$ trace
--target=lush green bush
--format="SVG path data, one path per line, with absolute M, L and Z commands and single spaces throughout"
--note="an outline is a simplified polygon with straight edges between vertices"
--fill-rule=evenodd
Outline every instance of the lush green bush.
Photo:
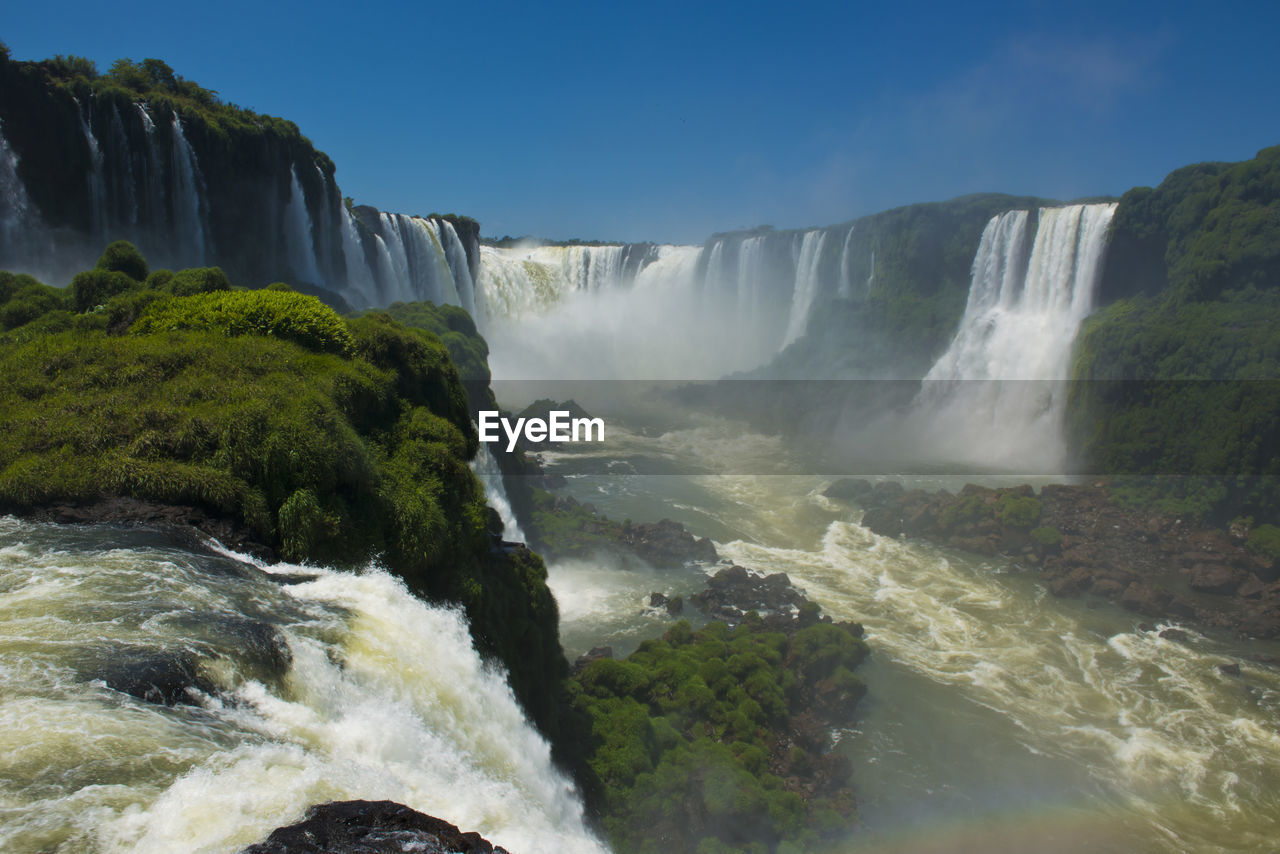
M 301 294 L 272 291 L 218 291 L 153 303 L 133 325 L 136 335 L 178 330 L 202 330 L 215 331 L 227 336 L 260 335 L 294 342 L 316 352 L 343 354 L 353 352 L 354 342 L 346 323 L 330 308 L 315 298 Z M 211 271 L 199 270 L 180 273 L 170 282 L 208 280 Z M 187 272 L 194 272 L 190 278 L 183 275 Z
M 1249 549 L 1274 560 L 1280 560 L 1280 527 L 1270 524 L 1262 524 L 1250 531 L 1247 542 Z
M 167 278 L 163 285 L 164 289 L 173 295 L 182 297 L 231 290 L 231 283 L 221 268 L 216 267 L 208 268 L 191 268 L 180 271 Z
M 1023 528 L 1032 528 L 1039 521 L 1042 511 L 1041 501 L 1033 496 L 1018 495 L 1013 493 L 1004 493 L 998 500 L 996 508 L 996 515 L 1001 524 L 1012 527 Z
M 0 271 L 0 330 L 9 330 L 25 325 L 47 313 L 64 308 L 66 304 L 63 292 L 45 285 L 28 274 L 16 274 Z
M 1224 523 L 1238 514 L 1280 519 L 1280 378 L 1280 223 L 1280 147 L 1262 150 L 1255 159 L 1235 164 L 1200 164 L 1175 171 L 1157 188 L 1136 188 L 1123 196 L 1113 222 L 1102 294 L 1113 301 L 1087 321 L 1077 341 L 1069 415 L 1070 436 L 1088 470 L 1114 475 L 1113 494 L 1124 501 Z
M 146 261 L 134 245 L 126 241 L 117 241 L 108 245 L 96 264 L 97 269 L 123 273 L 137 282 L 144 282 L 148 277 L 149 268 Z
M 610 840 L 618 852 L 783 851 L 810 847 L 833 824 L 847 827 L 849 804 L 832 793 L 803 797 L 778 774 L 803 775 L 811 771 L 816 760 L 801 747 L 779 748 L 776 741 L 791 715 L 800 712 L 813 685 L 826 682 L 829 692 L 846 692 L 855 702 L 864 689 L 851 672 L 866 656 L 866 646 L 845 627 L 820 622 L 788 636 L 766 630 L 758 617 L 733 629 L 715 622 L 695 632 L 686 620 L 676 624 L 661 640 L 646 642 L 624 662 L 605 658 L 589 663 L 569 684 L 574 709 L 585 717 L 590 734 L 586 757 L 591 798 L 599 803 Z
M 1062 534 L 1058 529 L 1053 527 L 1042 526 L 1034 528 L 1030 531 L 1030 538 L 1037 544 L 1046 548 L 1055 548 L 1061 545 L 1062 539 Z
M 92 311 L 97 307 L 103 305 L 112 297 L 138 287 L 139 283 L 125 273 L 100 269 L 95 269 L 76 274 L 70 284 L 71 304 L 75 311 L 80 312 Z

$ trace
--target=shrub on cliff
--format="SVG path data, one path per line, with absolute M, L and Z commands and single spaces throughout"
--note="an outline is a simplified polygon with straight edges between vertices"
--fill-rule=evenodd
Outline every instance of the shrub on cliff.
M 1001 524 L 1011 527 L 1030 529 L 1040 521 L 1042 510 L 1041 501 L 1033 496 L 1019 495 L 1012 493 L 1004 493 L 999 499 L 996 506 L 996 515 Z
M 483 489 L 468 467 L 478 445 L 460 381 L 443 344 L 430 332 L 405 328 L 385 315 L 347 322 L 314 298 L 287 291 L 221 291 L 178 297 L 161 288 L 172 281 L 218 279 L 208 270 L 180 271 L 147 287 L 118 271 L 94 270 L 92 276 L 119 277 L 130 284 L 101 310 L 77 315 L 64 309 L 61 294 L 25 277 L 0 274 L 0 311 L 24 293 L 51 298 L 48 311 L 0 338 L 0 513 L 31 510 L 54 503 L 88 504 L 115 496 L 194 506 L 233 522 L 289 559 L 357 567 L 377 559 L 419 595 L 458 602 L 465 606 L 477 648 L 509 669 L 512 689 L 544 733 L 555 737 L 559 683 L 568 670 L 557 640 L 557 612 L 540 558 L 527 551 L 510 554 L 490 549 Z
M 215 331 L 227 336 L 258 335 L 291 341 L 315 352 L 345 354 L 352 352 L 354 343 L 346 323 L 330 308 L 313 297 L 300 294 L 274 291 L 216 291 L 155 303 L 146 310 L 133 326 L 133 333 L 144 334 L 178 330 L 193 331 Z M 190 278 L 178 273 L 171 282 L 196 281 L 207 276 L 207 271 L 195 271 Z
M 133 244 L 126 241 L 117 241 L 108 245 L 96 263 L 96 269 L 122 273 L 128 276 L 136 282 L 144 282 L 148 277 L 148 265 L 142 255 Z
M 22 326 L 49 312 L 64 308 L 66 304 L 63 293 L 57 289 L 45 285 L 29 275 L 0 271 L 0 330 L 8 330 Z
M 70 284 L 71 306 L 78 312 L 88 312 L 104 304 L 112 297 L 138 287 L 139 283 L 126 273 L 111 270 L 95 269 L 76 274 Z

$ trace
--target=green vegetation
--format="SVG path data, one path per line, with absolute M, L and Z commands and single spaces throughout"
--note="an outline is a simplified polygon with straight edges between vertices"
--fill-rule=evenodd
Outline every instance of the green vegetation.
M 395 303 L 383 311 L 398 322 L 408 327 L 426 330 L 437 336 L 445 345 L 463 381 L 482 383 L 486 388 L 491 380 L 488 365 L 488 346 L 479 333 L 472 318 L 463 308 L 451 305 L 437 305 L 429 302 Z
M 573 708 L 589 720 L 588 765 L 589 797 L 599 805 L 611 843 L 618 852 L 774 852 L 807 850 L 825 834 L 847 826 L 853 805 L 837 763 L 812 751 L 799 737 L 784 736 L 792 716 L 821 705 L 847 716 L 865 689 L 852 672 L 867 654 L 865 645 L 848 626 L 819 622 L 788 635 L 767 631 L 756 617 L 733 629 L 715 622 L 696 632 L 683 620 L 659 640 L 646 642 L 624 662 L 605 658 L 588 664 L 569 684 Z M 803 783 L 819 781 L 812 792 Z
M 1257 553 L 1274 560 L 1280 560 L 1280 527 L 1270 524 L 1263 524 L 1250 531 L 1247 542 L 1248 547 Z
M 122 287 L 102 305 L 103 290 L 75 284 L 64 293 L 23 276 L 0 274 L 0 315 L 6 321 L 0 352 L 0 512 L 25 512 L 55 503 L 89 504 L 114 495 L 197 507 L 234 523 L 290 560 L 358 567 L 376 559 L 424 597 L 463 603 L 479 650 L 498 659 L 510 671 L 512 688 L 545 733 L 556 736 L 557 689 L 567 668 L 557 642 L 557 614 L 541 560 L 529 552 L 508 555 L 491 550 L 483 491 L 467 464 L 479 447 L 462 385 L 441 340 L 427 331 L 406 328 L 384 313 L 346 321 L 314 298 L 286 290 L 221 290 L 178 297 L 175 282 L 220 280 L 208 270 L 181 271 L 141 282 L 118 270 L 99 268 L 80 281 Z M 104 255 L 104 266 L 125 258 L 133 276 L 145 273 L 119 245 Z
M 544 489 L 532 488 L 531 493 L 531 513 L 528 533 L 531 545 L 541 553 L 556 557 L 586 557 L 597 551 L 615 549 L 623 534 L 623 528 L 619 523 L 568 496 L 559 498 Z
M 132 330 L 137 335 L 179 330 L 215 331 L 227 336 L 258 335 L 291 341 L 313 352 L 343 354 L 351 353 L 355 345 L 347 324 L 330 308 L 312 297 L 292 292 L 262 290 L 258 291 L 219 291 L 193 294 L 184 298 L 152 302 L 133 325 Z M 175 285 L 183 281 L 188 273 L 201 274 L 203 270 L 178 273 L 169 284 Z
M 1042 505 L 1040 500 L 1033 496 L 1006 493 L 1001 495 L 996 504 L 996 515 L 999 522 L 1003 525 L 1019 528 L 1032 528 L 1039 522 L 1042 511 Z
M 1062 541 L 1062 533 L 1058 529 L 1053 527 L 1041 526 L 1032 529 L 1029 534 L 1033 542 L 1042 547 L 1047 548 L 1055 548 L 1060 546 Z
M 1280 331 L 1274 320 L 1280 313 L 1280 150 L 1278 146 L 1240 164 L 1202 164 L 1175 171 L 1157 189 L 1138 188 L 1124 195 L 1114 220 L 1104 293 L 1117 299 L 1088 320 L 1077 342 L 1070 422 L 1072 439 L 1090 469 L 1116 475 L 1112 492 L 1120 500 L 1221 523 L 1241 514 L 1276 519 L 1280 505 L 1280 393 Z

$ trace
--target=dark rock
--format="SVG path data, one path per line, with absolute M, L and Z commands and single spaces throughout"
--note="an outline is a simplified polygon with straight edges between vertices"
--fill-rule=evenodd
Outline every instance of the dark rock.
M 905 491 L 903 485 L 896 481 L 881 481 L 873 486 L 867 498 L 867 504 L 874 506 L 881 506 L 889 502 L 897 500 Z
M 1180 629 L 1171 627 L 1160 631 L 1158 636 L 1161 638 L 1174 641 L 1185 642 L 1189 640 L 1188 634 Z
M 1241 669 L 1237 663 L 1231 662 L 1233 663 L 1221 664 L 1218 665 L 1218 670 L 1224 675 L 1234 677 L 1241 677 Z
M 829 498 L 846 501 L 855 501 L 869 494 L 873 488 L 871 483 L 863 479 L 855 478 L 844 478 L 831 483 L 822 494 Z
M 666 606 L 668 602 L 668 597 L 659 592 L 654 592 L 650 594 L 649 603 L 649 608 L 661 608 Z
M 1244 598 L 1259 598 L 1268 589 L 1268 585 L 1260 579 L 1256 577 L 1250 577 L 1242 583 L 1236 592 L 1240 596 Z
M 878 535 L 896 538 L 903 532 L 902 519 L 899 510 L 895 507 L 876 506 L 867 509 L 863 516 L 861 524 Z
M 1121 605 L 1129 610 L 1136 611 L 1145 615 L 1156 617 L 1164 615 L 1166 607 L 1173 598 L 1167 591 L 1159 590 L 1149 583 L 1135 582 L 1127 587 L 1121 597 Z
M 684 600 L 680 595 L 669 598 L 666 604 L 666 609 L 669 615 L 678 615 L 683 613 L 684 609 Z
M 656 567 L 663 568 L 680 567 L 689 562 L 714 563 L 718 558 L 714 546 L 709 539 L 696 537 L 687 531 L 681 524 L 669 519 L 663 519 L 656 523 L 625 524 L 621 530 L 621 539 L 636 555 Z
M 463 833 L 455 825 L 390 801 L 344 801 L 310 807 L 304 821 L 273 831 L 266 841 L 249 846 L 241 854 L 400 854 L 411 851 L 420 854 L 507 854 L 503 848 L 494 846 L 475 832 Z
M 1059 597 L 1074 597 L 1090 589 L 1093 583 L 1093 575 L 1087 568 L 1079 567 L 1070 572 L 1065 576 L 1050 581 L 1049 588 L 1052 594 Z
M 201 660 L 188 651 L 174 653 L 158 652 L 130 657 L 122 656 L 96 675 L 110 688 L 148 702 L 164 705 L 191 704 L 195 702 L 193 691 L 212 695 L 217 688 L 204 673 Z
M 1118 598 L 1126 588 L 1127 584 L 1116 579 L 1108 577 L 1096 579 L 1091 587 L 1091 592 L 1097 595 L 1110 599 Z
M 1226 566 L 1219 564 L 1196 564 L 1188 571 L 1188 583 L 1191 588 L 1197 591 L 1219 595 L 1230 595 L 1236 593 L 1242 580 L 1238 572 Z
M 276 562 L 279 558 L 271 547 L 260 542 L 256 534 L 232 520 L 215 516 L 200 508 L 182 505 L 163 504 L 126 497 L 111 497 L 87 504 L 56 504 L 33 510 L 30 518 L 64 524 L 84 523 L 88 524 L 121 523 L 153 525 L 185 532 L 197 531 L 232 549 L 269 562 Z

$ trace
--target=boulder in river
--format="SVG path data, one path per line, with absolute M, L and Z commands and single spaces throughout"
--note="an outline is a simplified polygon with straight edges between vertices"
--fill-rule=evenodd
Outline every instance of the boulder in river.
M 245 848 L 241 854 L 402 854 L 407 851 L 421 854 L 509 854 L 503 848 L 494 846 L 477 833 L 460 831 L 457 826 L 391 801 L 367 801 L 356 800 L 329 803 L 311 807 L 303 821 L 274 830 L 266 840 Z

